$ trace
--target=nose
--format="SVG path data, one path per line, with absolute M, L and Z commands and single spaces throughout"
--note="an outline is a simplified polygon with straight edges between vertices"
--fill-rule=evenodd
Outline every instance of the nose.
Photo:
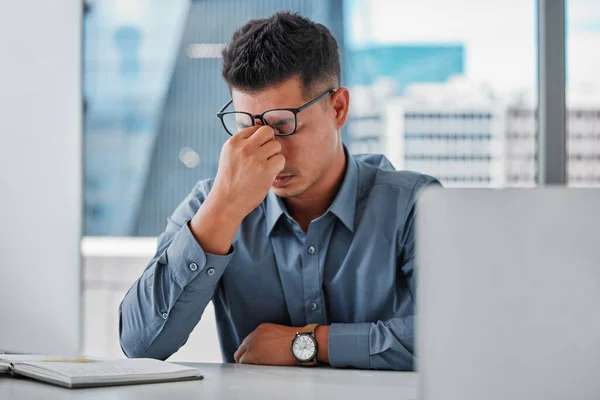
M 260 116 L 253 116 L 255 126 L 271 126 L 266 123 L 265 123 L 261 120 Z M 274 130 L 276 129 L 274 128 L 273 128 Z M 278 138 L 278 136 L 275 137 Z

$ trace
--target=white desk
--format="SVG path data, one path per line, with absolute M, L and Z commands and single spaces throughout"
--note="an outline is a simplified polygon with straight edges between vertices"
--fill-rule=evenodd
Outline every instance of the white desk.
M 105 400 L 116 399 L 146 400 L 159 399 L 172 400 L 190 398 L 202 400 L 219 399 L 267 400 L 272 399 L 350 399 L 370 400 L 381 399 L 414 400 L 417 396 L 417 373 L 378 371 L 339 370 L 327 368 L 273 367 L 240 365 L 234 364 L 207 364 L 185 363 L 201 370 L 206 379 L 198 381 L 70 390 L 26 379 L 19 379 L 0 375 L 0 400 L 57 399 L 82 399 L 86 400 L 99 399 Z

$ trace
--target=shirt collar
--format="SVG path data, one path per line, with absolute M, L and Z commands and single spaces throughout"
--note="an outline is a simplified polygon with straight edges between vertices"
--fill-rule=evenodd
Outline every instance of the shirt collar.
M 265 204 L 266 208 L 266 212 L 267 234 L 270 236 L 281 215 L 287 213 L 287 210 L 281 199 L 274 192 L 270 190 L 267 195 Z
M 355 158 L 344 148 L 346 155 L 346 170 L 344 180 L 339 190 L 337 195 L 329 209 L 332 213 L 336 215 L 345 226 L 352 232 L 354 231 L 354 225 L 356 202 L 358 187 L 358 169 Z
M 354 232 L 354 222 L 358 184 L 358 167 L 354 158 L 344 146 L 344 150 L 346 154 L 346 169 L 343 182 L 334 201 L 327 212 L 331 211 L 350 231 Z M 265 204 L 266 210 L 267 235 L 271 235 L 272 232 L 279 219 L 283 214 L 287 214 L 287 209 L 281 198 L 278 197 L 273 191 L 269 191 L 267 195 Z

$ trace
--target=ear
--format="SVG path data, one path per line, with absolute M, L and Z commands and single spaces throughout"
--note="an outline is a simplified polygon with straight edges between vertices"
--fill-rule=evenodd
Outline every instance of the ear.
M 332 95 L 330 100 L 333 106 L 335 121 L 335 125 L 336 129 L 341 129 L 345 125 L 347 118 L 349 109 L 350 101 L 350 95 L 348 89 L 344 87 L 341 87 Z

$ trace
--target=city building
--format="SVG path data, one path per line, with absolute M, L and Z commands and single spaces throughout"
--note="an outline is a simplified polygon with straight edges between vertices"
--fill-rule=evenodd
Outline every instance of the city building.
M 460 77 L 456 77 L 443 84 L 415 84 L 408 87 L 404 95 L 390 100 L 384 114 L 384 145 L 385 152 L 397 169 L 414 170 L 437 177 L 447 187 L 495 187 L 503 185 L 503 146 L 502 142 L 504 122 L 502 116 L 503 102 L 495 96 L 492 90 L 484 85 L 473 84 Z
M 566 125 L 567 139 L 567 183 L 573 187 L 600 187 L 600 86 L 594 85 L 568 85 Z M 505 150 L 506 158 L 505 177 L 507 186 L 528 187 L 535 186 L 537 177 L 536 164 L 538 143 L 536 133 L 536 123 L 537 117 L 534 91 L 529 91 L 511 102 L 508 106 L 506 112 L 506 146 Z
M 346 83 L 351 92 L 351 109 L 347 123 L 347 145 L 352 153 L 381 153 L 385 152 L 383 137 L 385 129 L 384 115 L 387 104 L 392 98 L 402 95 L 408 87 L 416 83 L 443 83 L 454 76 L 464 74 L 465 51 L 463 44 L 447 43 L 405 43 L 396 45 L 349 48 L 346 52 Z

